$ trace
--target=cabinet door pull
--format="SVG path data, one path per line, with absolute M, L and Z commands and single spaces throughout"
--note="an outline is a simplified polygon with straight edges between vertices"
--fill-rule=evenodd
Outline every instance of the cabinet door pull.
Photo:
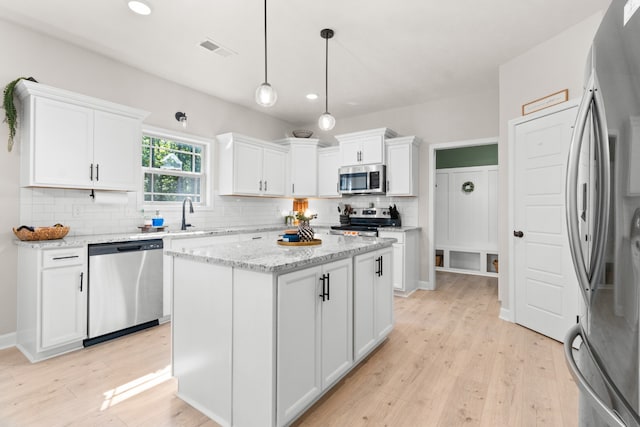
M 326 275 L 327 289 L 326 298 L 328 302 L 330 299 L 330 273 L 328 273 Z
M 380 256 L 380 276 L 383 276 L 384 272 L 383 274 L 383 256 Z
M 259 191 L 262 191 L 262 180 L 260 180 L 259 183 Z
M 375 272 L 375 273 L 379 278 L 382 274 L 382 258 L 381 256 L 375 259 L 375 260 L 377 264 L 377 269 Z
M 66 256 L 54 257 L 51 259 L 55 261 L 60 260 L 71 259 L 75 258 L 79 258 L 79 256 L 77 255 L 69 255 L 71 256 Z
M 267 191 L 267 182 L 265 179 L 264 184 L 264 190 Z
M 325 301 L 326 294 L 325 287 L 325 275 L 319 278 L 319 281 L 322 281 L 322 293 L 318 296 L 321 297 L 323 302 Z
M 386 187 L 386 191 L 389 191 L 390 189 L 390 183 L 389 185 L 390 181 L 388 180 L 387 179 Z
M 96 164 L 96 181 L 99 181 L 99 164 Z
M 295 194 L 295 185 L 296 184 L 292 183 L 292 194 Z
M 93 163 L 91 163 L 90 166 L 90 181 L 93 181 Z
M 82 271 L 80 274 L 80 292 L 83 292 L 83 278 L 84 274 Z

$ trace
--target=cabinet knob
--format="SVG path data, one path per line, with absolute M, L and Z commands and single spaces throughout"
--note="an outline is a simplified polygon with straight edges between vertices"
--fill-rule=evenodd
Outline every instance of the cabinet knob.
M 514 229 L 513 234 L 514 236 L 520 238 L 522 238 L 524 235 L 525 234 L 521 231 L 515 231 Z

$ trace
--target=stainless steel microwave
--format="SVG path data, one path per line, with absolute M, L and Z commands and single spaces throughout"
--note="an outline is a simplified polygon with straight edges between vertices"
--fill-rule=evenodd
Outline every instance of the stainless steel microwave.
M 339 171 L 339 188 L 341 194 L 384 194 L 386 191 L 386 166 L 381 164 L 375 164 L 371 165 L 351 166 L 340 167 Z

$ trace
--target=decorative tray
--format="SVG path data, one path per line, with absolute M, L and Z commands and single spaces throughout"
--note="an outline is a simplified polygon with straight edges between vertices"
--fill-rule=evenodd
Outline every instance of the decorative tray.
M 160 227 L 154 226 L 138 226 L 142 233 L 161 232 L 165 230 L 168 227 L 166 226 L 158 226 Z
M 286 242 L 280 239 L 277 240 L 278 245 L 289 246 L 308 246 L 319 245 L 323 242 L 322 241 L 321 239 L 314 239 L 310 241 L 292 242 Z
M 55 226 L 49 227 L 37 227 L 21 226 L 18 228 L 13 228 L 14 234 L 22 241 L 30 241 L 51 240 L 60 239 L 67 235 L 70 229 L 70 226 L 63 226 L 57 223 Z

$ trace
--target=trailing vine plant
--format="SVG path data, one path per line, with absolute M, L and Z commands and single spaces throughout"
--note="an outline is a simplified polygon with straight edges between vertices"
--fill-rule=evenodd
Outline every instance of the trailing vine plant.
M 17 110 L 14 101 L 14 90 L 16 85 L 20 80 L 25 79 L 30 81 L 37 82 L 33 77 L 21 77 L 9 83 L 5 88 L 3 95 L 3 107 L 5 111 L 5 118 L 4 120 L 7 124 L 9 128 L 8 151 L 11 152 L 14 142 L 17 126 Z

